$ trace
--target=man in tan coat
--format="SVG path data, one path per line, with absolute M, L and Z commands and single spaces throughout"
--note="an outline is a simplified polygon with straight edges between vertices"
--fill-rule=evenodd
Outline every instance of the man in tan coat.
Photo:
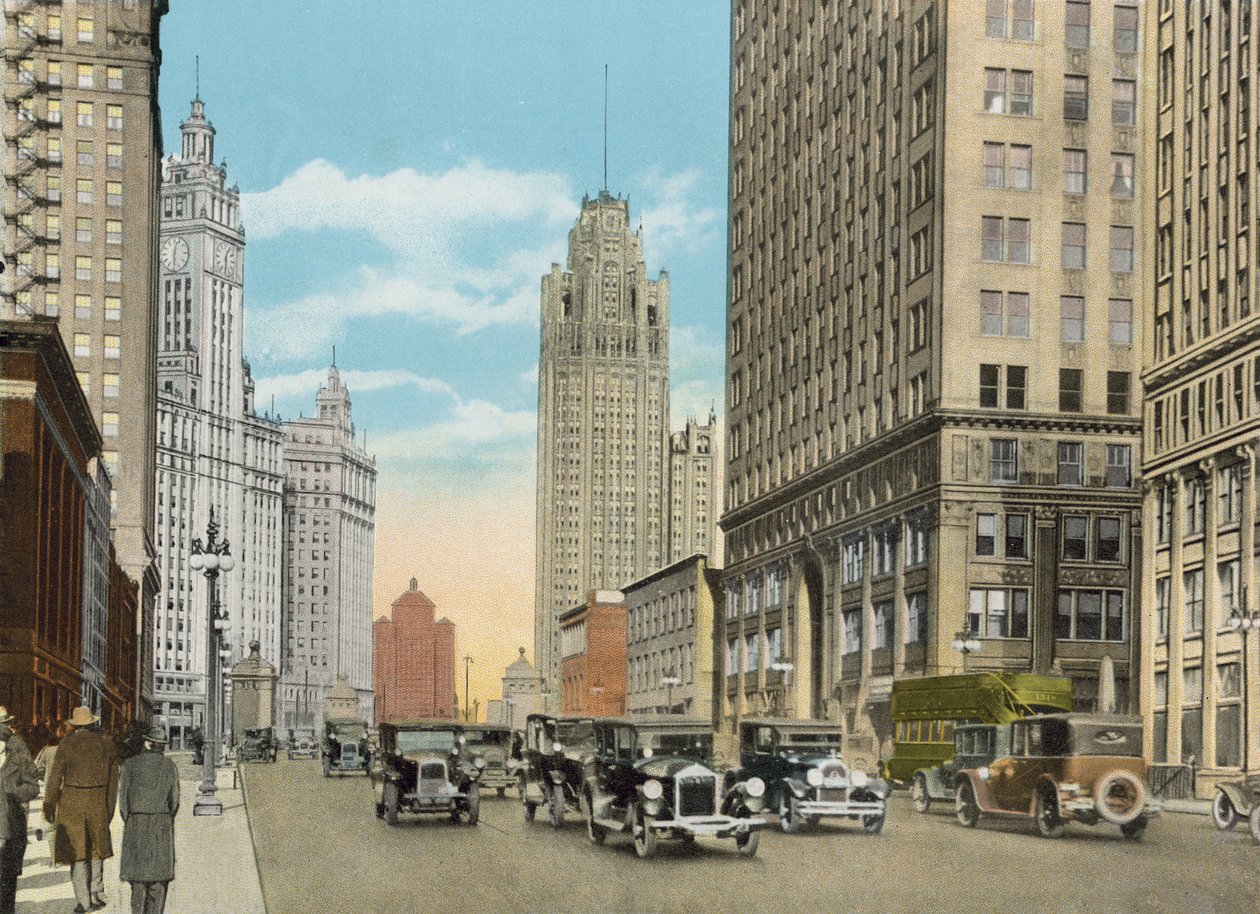
M 74 910 L 80 914 L 105 907 L 104 870 L 103 861 L 113 855 L 109 825 L 115 813 L 120 764 L 112 741 L 91 726 L 100 719 L 85 707 L 77 707 L 68 721 L 73 729 L 60 744 L 48 776 L 42 814 L 55 828 L 56 864 L 70 864 L 72 882 L 78 904 Z

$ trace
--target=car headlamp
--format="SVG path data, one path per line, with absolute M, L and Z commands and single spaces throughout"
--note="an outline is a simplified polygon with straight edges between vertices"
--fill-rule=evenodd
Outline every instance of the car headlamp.
M 643 796 L 649 800 L 659 800 L 663 794 L 663 787 L 660 781 L 653 779 L 649 779 L 643 784 L 642 789 Z
M 474 764 L 476 768 L 480 769 L 484 769 L 487 763 L 485 758 L 481 756 L 474 757 Z
M 987 766 L 983 766 L 979 768 L 977 773 L 980 779 L 986 781 L 990 778 L 990 771 Z
M 853 786 L 860 788 L 867 786 L 869 779 L 868 775 L 864 771 L 857 770 L 850 772 L 850 780 Z
M 552 743 L 552 751 L 557 754 L 561 753 L 563 751 L 563 747 L 561 743 L 557 741 Z
M 813 787 L 818 787 L 822 785 L 824 778 L 822 771 L 817 768 L 811 768 L 806 775 L 806 779 L 808 784 Z
M 762 797 L 765 793 L 765 784 L 763 780 L 758 777 L 751 777 L 745 784 L 745 791 L 749 797 Z
M 642 754 L 644 758 L 651 758 L 653 755 L 653 751 L 651 747 L 646 747 L 642 750 Z

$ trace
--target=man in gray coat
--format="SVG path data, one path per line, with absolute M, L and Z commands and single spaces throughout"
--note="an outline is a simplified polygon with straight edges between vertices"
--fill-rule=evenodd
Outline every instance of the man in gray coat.
M 122 763 L 117 802 L 124 822 L 119 878 L 132 884 L 132 914 L 163 914 L 168 886 L 174 875 L 175 856 L 174 843 L 174 819 L 180 804 L 180 787 L 176 765 L 163 754 L 167 739 L 163 730 L 155 726 L 145 735 L 142 752 Z
M 27 809 L 29 801 L 37 797 L 39 789 L 36 770 L 27 745 L 11 728 L 13 718 L 5 708 L 0 707 L 0 802 L 3 808 L 0 818 L 0 833 L 0 914 L 14 914 L 16 903 L 17 883 L 23 868 L 23 860 L 27 843 Z

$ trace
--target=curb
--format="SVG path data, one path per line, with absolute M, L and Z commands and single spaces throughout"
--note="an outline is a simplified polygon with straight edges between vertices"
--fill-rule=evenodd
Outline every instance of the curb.
M 258 855 L 257 840 L 252 828 L 252 817 L 250 813 L 250 807 L 249 792 L 245 773 L 242 769 L 239 774 L 243 799 L 246 813 L 247 825 L 249 831 L 252 851 L 261 894 L 264 912 L 267 912 L 267 896 L 261 867 Z

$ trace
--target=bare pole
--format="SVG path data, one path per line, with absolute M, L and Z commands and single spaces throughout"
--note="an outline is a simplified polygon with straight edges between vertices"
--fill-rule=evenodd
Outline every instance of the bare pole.
M 465 722 L 470 720 L 469 714 L 470 710 L 469 701 L 469 667 L 474 662 L 472 656 L 466 655 L 462 658 L 465 664 L 465 692 L 464 715 Z
M 604 126 L 603 173 L 603 189 L 606 191 L 608 187 L 607 172 L 608 162 L 608 65 L 605 63 L 604 74 Z

